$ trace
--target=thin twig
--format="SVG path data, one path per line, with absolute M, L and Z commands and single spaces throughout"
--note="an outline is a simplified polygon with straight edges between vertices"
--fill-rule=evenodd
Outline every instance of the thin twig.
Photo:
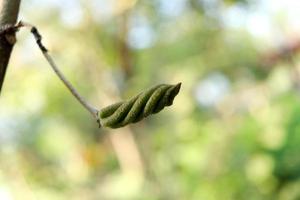
M 49 64 L 52 68 L 56 74 L 77 100 L 96 118 L 100 128 L 101 127 L 100 118 L 99 120 L 98 114 L 99 110 L 89 104 L 78 92 L 66 78 L 63 74 L 59 69 L 53 59 L 49 54 L 47 49 L 42 43 L 42 37 L 36 27 L 28 23 L 26 23 L 21 21 L 15 26 L 18 27 L 26 27 L 30 28 L 32 34 L 33 34 L 37 44 Z

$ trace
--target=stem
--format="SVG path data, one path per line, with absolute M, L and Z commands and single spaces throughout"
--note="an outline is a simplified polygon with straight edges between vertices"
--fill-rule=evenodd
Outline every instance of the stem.
M 54 61 L 51 57 L 47 52 L 42 51 L 43 54 L 46 59 L 56 74 L 60 79 L 73 95 L 94 117 L 97 117 L 98 110 L 92 106 L 88 103 L 84 99 L 71 84 L 62 73 L 58 68 L 54 62 Z
M 63 74 L 59 69 L 53 59 L 48 53 L 48 51 L 41 41 L 42 37 L 38 31 L 36 27 L 30 24 L 21 21 L 15 26 L 18 27 L 27 27 L 31 29 L 31 33 L 34 35 L 36 42 L 47 61 L 56 74 L 59 78 L 64 84 L 75 98 L 80 102 L 82 106 L 88 110 L 97 120 L 100 128 L 101 126 L 100 121 L 98 115 L 99 110 L 89 104 L 79 93 L 72 85 Z

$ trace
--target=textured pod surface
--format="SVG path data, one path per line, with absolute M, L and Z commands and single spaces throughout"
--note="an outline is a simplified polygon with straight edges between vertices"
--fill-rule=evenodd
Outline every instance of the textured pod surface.
M 99 112 L 99 116 L 102 126 L 107 127 L 114 128 L 118 128 L 126 125 L 130 123 L 134 123 L 139 121 L 151 114 L 157 113 L 163 109 L 164 107 L 172 105 L 173 101 L 175 97 L 179 92 L 182 83 L 179 83 L 175 85 L 162 84 L 155 86 L 141 93 L 129 100 L 120 102 L 114 104 L 104 108 Z

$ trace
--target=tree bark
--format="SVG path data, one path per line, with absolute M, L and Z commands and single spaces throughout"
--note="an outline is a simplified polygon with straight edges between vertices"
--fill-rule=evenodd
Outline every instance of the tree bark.
M 0 35 L 0 94 L 2 87 L 6 71 L 9 60 L 15 41 L 15 35 L 14 31 L 9 33 Z M 4 30 L 5 28 L 15 24 L 17 20 L 19 11 L 20 3 L 21 0 L 0 0 L 0 24 L 1 30 Z

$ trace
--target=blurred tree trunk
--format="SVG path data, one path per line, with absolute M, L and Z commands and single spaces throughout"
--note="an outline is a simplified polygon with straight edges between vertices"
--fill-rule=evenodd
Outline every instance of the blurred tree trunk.
M 131 11 L 126 11 L 121 15 L 119 25 L 119 38 L 117 41 L 119 42 L 118 47 L 119 45 L 119 60 L 122 71 L 124 74 L 124 76 L 125 80 L 129 79 L 132 74 L 132 52 L 128 44 L 128 36 L 129 16 L 129 12 Z
M 16 23 L 18 15 L 20 3 L 21 0 L 0 0 L 0 27 L 4 27 L 8 25 L 13 25 Z M 4 35 L 0 35 L 0 93 L 2 87 L 7 67 L 11 53 L 12 49 L 14 45 L 14 42 L 9 42 L 6 35 L 2 34 Z M 15 37 L 15 36 L 14 32 L 10 37 Z M 14 41 L 16 40 L 11 40 Z

